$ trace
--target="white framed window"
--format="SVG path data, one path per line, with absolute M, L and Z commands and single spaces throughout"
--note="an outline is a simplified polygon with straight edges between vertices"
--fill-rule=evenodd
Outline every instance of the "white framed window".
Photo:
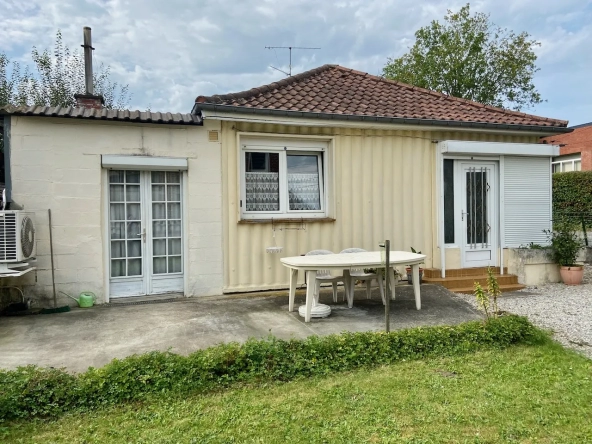
M 552 172 L 555 173 L 562 172 L 581 171 L 581 159 L 579 156 L 576 158 L 571 158 L 559 160 L 552 161 Z
M 308 140 L 249 139 L 240 142 L 240 180 L 241 186 L 240 209 L 241 219 L 276 219 L 322 218 L 327 217 L 327 184 L 328 142 Z

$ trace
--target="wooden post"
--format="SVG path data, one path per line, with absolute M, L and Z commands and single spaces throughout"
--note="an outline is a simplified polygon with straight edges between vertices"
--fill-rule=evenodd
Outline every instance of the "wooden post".
M 384 246 L 386 255 L 385 258 L 385 330 L 387 333 L 390 332 L 390 296 L 389 292 L 390 274 L 390 240 L 385 240 Z M 394 286 L 394 283 L 390 284 Z

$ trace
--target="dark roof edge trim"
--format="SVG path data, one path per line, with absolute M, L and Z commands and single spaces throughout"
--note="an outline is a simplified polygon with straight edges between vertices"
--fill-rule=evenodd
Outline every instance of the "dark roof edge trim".
M 353 121 L 399 124 L 430 126 L 440 126 L 456 128 L 473 128 L 480 129 L 513 130 L 555 134 L 572 132 L 573 128 L 561 127 L 555 127 L 528 125 L 516 125 L 489 123 L 444 120 L 388 117 L 342 114 L 320 113 L 297 111 L 243 107 L 228 105 L 224 105 L 204 103 L 195 103 L 192 112 L 194 114 L 200 110 L 210 110 L 226 112 L 234 112 L 247 114 L 266 115 L 289 117 L 316 118 L 326 120 Z

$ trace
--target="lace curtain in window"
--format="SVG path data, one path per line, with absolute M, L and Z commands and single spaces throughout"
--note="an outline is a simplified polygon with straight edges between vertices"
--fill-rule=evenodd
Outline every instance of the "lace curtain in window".
M 246 190 L 246 211 L 279 211 L 279 173 L 275 172 L 245 172 Z
M 320 197 L 319 177 L 318 173 L 292 173 L 288 175 L 288 182 L 289 202 L 290 210 L 317 210 L 321 210 Z

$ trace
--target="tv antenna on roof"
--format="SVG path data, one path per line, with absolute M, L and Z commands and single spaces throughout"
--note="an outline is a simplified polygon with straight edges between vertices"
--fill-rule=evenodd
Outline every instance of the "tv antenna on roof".
M 266 49 L 289 49 L 289 72 L 286 72 L 280 69 L 270 65 L 271 68 L 281 72 L 288 76 L 292 76 L 292 49 L 297 50 L 295 49 L 302 50 L 311 50 L 322 49 L 319 47 L 308 47 L 286 46 L 265 46 Z

